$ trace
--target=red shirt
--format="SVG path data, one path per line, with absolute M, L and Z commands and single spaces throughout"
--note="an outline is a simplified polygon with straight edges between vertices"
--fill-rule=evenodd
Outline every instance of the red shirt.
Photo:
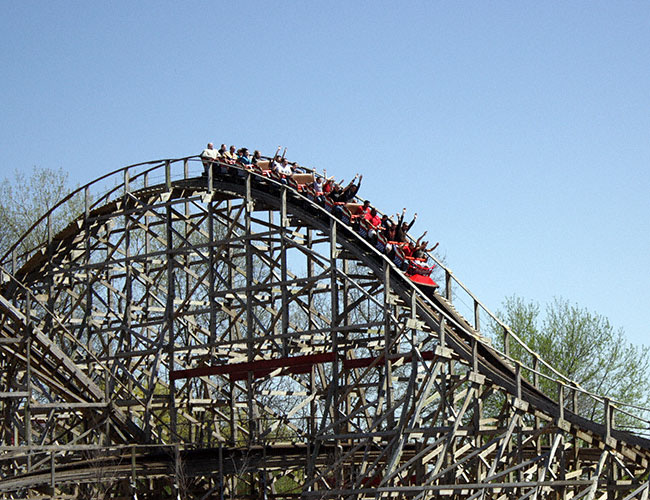
M 369 210 L 364 214 L 364 219 L 368 221 L 373 227 L 377 228 L 381 223 L 381 217 L 378 215 L 372 216 Z

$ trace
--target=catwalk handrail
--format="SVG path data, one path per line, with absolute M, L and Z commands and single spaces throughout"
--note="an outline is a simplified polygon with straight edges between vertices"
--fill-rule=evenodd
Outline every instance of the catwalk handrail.
M 24 263 L 33 255 L 47 245 L 48 240 L 18 256 L 16 250 L 24 240 L 28 234 L 44 222 L 51 224 L 51 217 L 54 212 L 76 196 L 83 194 L 85 210 L 83 217 L 93 209 L 118 198 L 110 198 L 116 193 L 123 197 L 133 191 L 131 184 L 142 179 L 143 188 L 152 187 L 157 184 L 149 185 L 149 175 L 164 169 L 164 183 L 171 191 L 173 179 L 189 179 L 189 161 L 195 162 L 202 167 L 200 154 L 183 157 L 170 159 L 162 159 L 132 164 L 109 172 L 73 190 L 41 216 L 5 253 L 0 260 L 0 265 L 7 265 L 10 258 L 12 272 L 16 273 L 16 262 L 18 258 Z M 566 388 L 583 394 L 606 407 L 630 416 L 650 426 L 650 421 L 619 408 L 626 407 L 648 413 L 650 409 L 608 398 L 592 393 L 558 371 L 525 343 L 504 323 L 474 295 L 464 283 L 459 280 L 453 272 L 431 253 L 427 255 L 445 274 L 444 296 L 451 304 L 452 300 L 452 287 L 454 283 L 464 291 L 474 303 L 475 318 L 474 330 L 479 333 L 479 310 L 483 310 L 493 321 L 503 329 L 504 337 L 504 352 L 490 345 L 489 348 L 501 355 L 507 360 L 534 375 L 556 382 L 559 390 Z M 557 379 L 541 372 L 539 366 L 530 366 L 520 359 L 513 358 L 508 347 L 510 340 L 514 340 L 525 352 L 551 372 Z M 110 179 L 117 180 L 113 187 L 106 190 L 96 199 L 91 201 L 91 188 Z M 246 171 L 257 177 L 262 177 L 267 181 L 272 180 L 242 166 L 212 162 L 219 165 Z M 183 164 L 183 171 L 181 175 L 172 175 L 172 165 Z M 300 167 L 315 175 L 320 175 L 315 170 L 301 165 Z M 485 345 L 485 339 L 479 335 L 475 339 Z M 134 173 L 133 169 L 145 168 Z M 546 395 L 555 401 L 553 396 Z M 79 218 L 71 222 L 76 223 Z M 49 235 L 50 242 L 53 235 Z

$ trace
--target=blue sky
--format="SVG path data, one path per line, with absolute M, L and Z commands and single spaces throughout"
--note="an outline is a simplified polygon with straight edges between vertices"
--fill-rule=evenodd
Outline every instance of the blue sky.
M 490 309 L 498 309 L 504 297 L 514 294 L 544 304 L 557 295 L 606 316 L 634 342 L 650 345 L 650 222 L 650 2 L 556 2 L 228 2 L 34 2 L 3 2 L 0 18 L 0 139 L 2 176 L 33 166 L 67 169 L 75 183 L 83 183 L 120 166 L 147 160 L 198 153 L 207 141 L 233 143 L 271 154 L 277 145 L 287 146 L 289 158 L 350 180 L 356 171 L 365 174 L 361 194 L 387 213 L 406 207 L 420 216 L 414 231 L 428 231 L 452 270 Z

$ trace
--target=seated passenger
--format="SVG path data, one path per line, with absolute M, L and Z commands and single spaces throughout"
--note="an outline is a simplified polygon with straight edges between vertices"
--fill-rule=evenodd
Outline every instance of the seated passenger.
M 376 239 L 377 231 L 379 230 L 381 223 L 381 217 L 377 214 L 377 210 L 373 207 L 365 213 L 364 217 L 370 224 L 372 226 L 368 233 L 369 238 L 372 242 Z
M 286 158 L 281 158 L 280 161 L 280 165 L 278 169 L 279 173 L 282 175 L 286 176 L 290 176 L 294 173 L 292 168 L 290 164 L 287 162 Z
M 224 158 L 226 162 L 226 163 L 234 165 L 237 161 L 237 157 L 235 145 L 231 145 L 228 151 L 223 154 Z
M 237 162 L 246 168 L 248 168 L 252 165 L 252 161 L 249 155 L 248 149 L 243 147 L 240 151 L 239 158 L 238 156 Z
M 382 233 L 386 231 L 391 223 L 387 214 L 384 214 L 381 219 L 380 229 L 382 232 Z
M 334 215 L 340 218 L 343 212 L 342 204 L 339 200 L 339 195 L 341 191 L 341 187 L 337 184 L 333 182 L 330 192 L 325 195 L 330 199 L 330 201 L 334 203 L 333 212 Z
M 284 184 L 288 184 L 287 178 L 293 174 L 293 171 L 291 167 L 287 162 L 286 158 L 280 158 L 279 161 L 275 161 L 272 166 L 272 170 L 279 178 L 280 176 L 280 181 Z
M 343 203 L 342 199 L 341 198 L 343 191 L 340 185 L 336 183 L 334 183 L 331 190 L 328 195 L 333 203 Z
M 299 173 L 297 174 L 303 173 L 307 173 L 307 170 L 299 165 L 295 162 L 291 163 L 288 163 L 292 169 L 294 173 Z
M 323 191 L 324 181 L 322 177 L 316 175 L 312 187 L 313 188 L 316 201 L 321 204 L 323 203 L 323 199 L 324 193 Z
M 403 253 L 405 257 L 413 257 L 413 252 L 414 254 L 415 249 L 412 243 L 410 242 L 403 244 L 401 247 L 402 253 Z
M 362 175 L 357 174 L 351 182 L 344 188 L 342 192 L 339 196 L 340 200 L 338 201 L 347 202 L 351 202 L 355 197 L 361 185 Z M 356 185 L 354 183 L 357 178 L 359 179 Z
M 259 151 L 260 150 L 255 150 L 252 157 L 251 162 L 252 165 L 257 166 L 258 164 L 261 160 L 261 155 Z
M 414 214 L 413 220 L 409 223 L 404 222 L 404 217 L 406 212 L 406 208 L 404 208 L 401 214 L 398 218 L 396 234 L 396 241 L 401 242 L 407 242 L 407 236 L 409 230 L 410 230 L 417 218 L 417 213 Z
M 359 208 L 358 215 L 359 215 L 365 218 L 363 219 L 369 220 L 369 215 L 371 211 L 370 203 L 369 200 L 365 200 L 362 206 Z
M 334 177 L 329 177 L 326 181 L 323 189 L 325 194 L 328 195 L 334 190 L 335 186 Z
M 393 245 L 396 243 L 396 231 L 397 227 L 396 226 L 391 219 L 387 219 L 387 228 L 383 231 L 383 236 L 387 241 L 385 250 L 386 254 L 390 255 L 393 249 Z
M 420 251 L 426 248 L 426 241 L 424 247 L 421 242 L 424 237 L 427 233 L 427 231 L 425 231 L 415 242 L 414 244 L 410 243 L 411 242 L 407 243 L 412 247 L 411 256 L 414 258 L 422 258 L 420 257 L 419 257 Z
M 439 242 L 436 243 L 433 247 L 429 248 L 427 248 L 427 247 L 429 243 L 428 241 L 423 241 L 416 249 L 414 253 L 414 257 L 416 258 L 423 259 L 427 259 L 427 255 L 430 251 L 431 252 L 437 248 L 439 244 Z
M 213 143 L 208 143 L 206 149 L 202 150 L 201 157 L 204 169 L 204 175 L 208 175 L 208 170 L 213 163 L 217 160 L 218 156 L 218 152 L 214 148 Z

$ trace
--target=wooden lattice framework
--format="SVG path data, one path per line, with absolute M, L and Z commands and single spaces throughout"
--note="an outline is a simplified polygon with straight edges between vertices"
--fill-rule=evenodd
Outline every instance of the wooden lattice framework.
M 236 168 L 218 168 L 208 176 L 192 175 L 194 157 L 133 166 L 115 172 L 121 181 L 93 202 L 88 185 L 79 192 L 85 201 L 85 214 L 41 247 L 23 255 L 5 256 L 0 311 L 0 497 L 115 498 L 426 498 L 444 495 L 459 498 L 648 498 L 649 440 L 616 428 L 614 414 L 623 410 L 605 399 L 597 399 L 546 368 L 536 355 L 529 364 L 510 356 L 509 344 L 517 339 L 505 328 L 504 353 L 497 350 L 481 335 L 480 320 L 486 309 L 472 296 L 474 318 L 470 323 L 452 307 L 454 276 L 444 269 L 442 293 L 423 293 L 394 264 L 339 219 L 293 189 L 261 174 Z M 557 393 L 544 395 L 539 377 L 557 380 Z M 602 408 L 597 422 L 583 416 L 580 407 Z

